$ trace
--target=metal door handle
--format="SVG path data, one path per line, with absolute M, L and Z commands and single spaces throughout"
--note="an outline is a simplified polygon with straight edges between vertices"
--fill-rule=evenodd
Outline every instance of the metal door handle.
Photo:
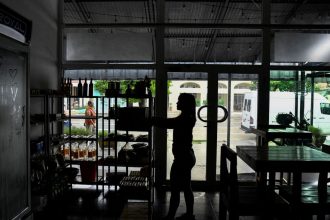
M 221 108 L 224 112 L 224 116 L 219 120 L 217 120 L 217 123 L 220 123 L 224 121 L 228 118 L 228 111 L 224 106 L 218 105 L 217 108 Z M 199 119 L 200 120 L 204 122 L 209 122 L 206 120 L 202 119 L 200 114 L 202 109 L 208 107 L 207 105 L 203 105 L 205 106 L 201 106 L 198 110 L 197 115 Z

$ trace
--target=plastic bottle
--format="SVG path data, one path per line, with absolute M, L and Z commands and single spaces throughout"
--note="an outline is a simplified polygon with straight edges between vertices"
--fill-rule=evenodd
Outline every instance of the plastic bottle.
M 82 88 L 81 78 L 79 78 L 78 89 L 78 96 L 82 96 L 83 95 Z
M 85 81 L 83 85 L 83 97 L 87 97 L 88 89 L 87 78 L 85 78 Z
M 89 97 L 91 97 L 93 96 L 93 86 L 92 77 L 90 80 L 89 89 L 88 87 L 89 91 L 88 93 Z

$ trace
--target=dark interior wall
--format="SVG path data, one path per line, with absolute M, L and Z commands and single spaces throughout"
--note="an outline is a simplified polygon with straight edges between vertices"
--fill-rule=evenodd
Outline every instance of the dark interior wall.
M 58 0 L 32 0 L 34 1 L 26 0 L 1 0 L 2 3 L 32 21 L 32 37 L 30 49 L 30 88 L 51 89 L 57 89 L 58 72 L 57 61 L 57 48 L 58 27 L 57 23 L 58 19 Z

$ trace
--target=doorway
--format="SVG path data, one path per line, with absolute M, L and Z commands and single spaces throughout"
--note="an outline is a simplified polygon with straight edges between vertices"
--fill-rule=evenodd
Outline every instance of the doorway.
M 199 186 L 203 187 L 211 185 L 219 181 L 220 167 L 220 147 L 224 142 L 236 151 L 236 145 L 243 144 L 255 144 L 255 135 L 247 132 L 241 128 L 242 112 L 242 108 L 245 94 L 251 92 L 256 91 L 258 76 L 257 74 L 245 74 L 223 73 L 219 74 L 215 73 L 197 72 L 192 73 L 182 72 L 167 72 L 168 78 L 167 117 L 175 117 L 181 113 L 176 108 L 177 97 L 182 93 L 189 93 L 194 95 L 196 99 L 196 112 L 198 112 L 199 108 L 206 105 L 206 107 L 199 112 L 203 120 L 209 120 L 208 113 L 216 112 L 214 120 L 204 122 L 198 119 L 193 131 L 193 147 L 196 157 L 196 164 L 192 171 L 192 182 L 193 186 Z M 171 151 L 172 143 L 172 130 L 167 130 L 166 180 L 169 180 L 170 168 L 173 160 L 173 156 Z M 229 115 L 228 119 L 221 123 L 213 123 L 223 117 L 223 112 L 217 105 L 223 106 L 228 109 Z M 252 172 L 253 171 L 242 162 L 238 160 L 239 173 L 243 174 Z

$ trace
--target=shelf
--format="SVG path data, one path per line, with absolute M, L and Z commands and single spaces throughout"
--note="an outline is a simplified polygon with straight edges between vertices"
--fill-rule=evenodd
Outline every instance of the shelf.
M 123 126 L 118 127 L 120 126 L 118 126 L 117 130 L 120 131 L 124 131 L 139 132 L 149 132 L 149 128 L 150 130 L 149 126 L 148 128 L 146 128 L 130 127 L 130 128 Z
M 87 135 L 89 136 L 85 135 L 73 135 L 69 136 L 68 134 L 65 134 L 64 139 L 69 139 L 71 136 L 71 139 L 75 138 L 90 139 L 97 139 L 96 135 Z
M 70 163 L 74 165 L 79 165 L 83 163 L 90 163 L 94 164 L 97 163 L 96 159 L 92 160 L 75 159 L 69 160 L 69 159 L 65 159 L 66 164 L 67 163 Z
M 140 140 L 132 139 L 126 138 L 128 139 L 116 138 L 104 138 L 103 141 L 108 141 L 123 142 L 130 142 L 134 143 L 135 141 L 135 143 L 142 142 L 147 142 L 150 140 Z M 102 138 L 99 138 L 100 141 L 102 141 Z
M 71 140 L 74 141 L 97 141 L 98 139 L 99 138 L 95 138 L 94 136 L 94 138 L 90 137 L 92 138 L 84 137 L 71 137 Z M 70 139 L 70 137 L 65 138 L 66 141 L 69 141 Z
M 100 161 L 99 159 L 98 165 L 101 166 L 111 166 L 128 167 L 143 167 L 149 165 L 149 163 L 148 162 L 144 163 L 134 162 L 129 162 L 117 161 L 116 163 L 115 159 L 101 159 Z
M 131 199 L 136 199 L 147 200 L 150 198 L 151 192 L 149 189 L 149 182 L 146 177 L 136 176 L 127 176 L 129 177 L 125 177 L 121 180 L 119 185 L 126 198 Z
M 87 98 L 85 99 L 90 98 L 94 98 L 99 99 L 97 98 L 101 98 L 104 96 L 67 96 L 67 95 L 64 97 L 69 98 Z
M 106 120 L 118 120 L 118 117 L 111 116 L 102 117 Z
M 152 98 L 152 96 L 147 94 L 116 94 L 111 94 L 108 96 L 69 96 L 65 95 L 64 97 L 69 98 L 123 98 L 128 99 L 132 98 L 139 99 L 147 99 Z
M 78 175 L 76 178 L 76 180 L 71 182 L 73 184 L 89 185 L 104 184 L 104 182 L 103 177 L 98 177 L 98 181 L 82 181 L 81 179 L 81 175 Z
M 70 118 L 73 119 L 99 119 L 103 117 L 101 116 L 99 116 L 95 117 L 97 116 L 92 117 L 88 117 L 84 115 L 71 115 L 71 117 L 69 116 L 65 116 L 65 118 L 63 118 L 69 120 Z
M 127 99 L 128 97 L 128 99 L 132 98 L 139 99 L 145 99 L 152 98 L 152 96 L 148 94 L 139 94 L 141 95 L 137 94 L 111 94 L 108 96 L 105 97 L 108 98 L 123 98 Z
M 140 140 L 142 141 L 134 140 L 123 140 L 109 139 L 104 139 L 104 141 L 114 141 L 118 142 L 131 143 L 139 143 L 150 142 L 147 140 L 142 140 L 144 141 Z

